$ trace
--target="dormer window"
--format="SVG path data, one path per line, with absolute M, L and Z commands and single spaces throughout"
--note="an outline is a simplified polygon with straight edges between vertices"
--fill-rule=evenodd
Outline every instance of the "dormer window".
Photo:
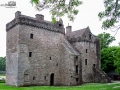
M 92 36 L 90 32 L 89 34 L 89 39 L 91 39 L 91 35 Z

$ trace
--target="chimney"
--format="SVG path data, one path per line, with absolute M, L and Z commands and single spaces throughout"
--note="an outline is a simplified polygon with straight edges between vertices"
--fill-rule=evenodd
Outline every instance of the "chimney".
M 67 26 L 66 29 L 66 37 L 69 39 L 71 35 L 72 30 L 72 26 Z
M 20 10 L 19 12 L 18 10 L 15 14 L 15 18 L 18 18 L 21 14 Z
M 40 21 L 44 21 L 44 16 L 41 14 L 36 14 L 35 17 L 36 15 L 36 19 Z

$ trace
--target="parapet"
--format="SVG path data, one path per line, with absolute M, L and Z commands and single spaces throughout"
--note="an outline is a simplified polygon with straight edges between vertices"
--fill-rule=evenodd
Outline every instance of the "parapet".
M 36 14 L 36 16 L 35 14 L 36 18 L 31 17 L 23 15 L 22 15 L 20 11 L 17 11 L 15 14 L 15 18 L 10 22 L 6 24 L 6 31 L 7 31 L 19 24 L 22 25 L 26 25 L 39 28 L 43 28 L 43 29 L 56 32 L 60 33 L 65 34 L 65 30 L 64 27 L 63 22 L 60 21 L 62 20 L 57 21 L 57 23 L 55 23 L 55 24 L 49 21 L 44 20 L 44 16 L 40 14 Z

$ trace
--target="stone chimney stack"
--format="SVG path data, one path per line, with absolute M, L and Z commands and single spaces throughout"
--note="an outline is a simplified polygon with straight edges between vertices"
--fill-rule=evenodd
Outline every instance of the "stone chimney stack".
M 40 14 L 37 14 L 35 15 L 37 20 L 42 21 L 44 21 L 44 15 Z
M 18 10 L 15 14 L 15 18 L 18 18 L 21 14 L 20 10 L 19 12 Z
M 68 25 L 66 28 L 66 36 L 68 40 L 71 36 L 72 28 L 73 27 Z

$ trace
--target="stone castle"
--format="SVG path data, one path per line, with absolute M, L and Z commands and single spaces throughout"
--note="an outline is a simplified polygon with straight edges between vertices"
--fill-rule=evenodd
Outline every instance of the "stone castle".
M 52 85 L 59 86 L 64 85 L 68 86 L 73 85 L 80 85 L 84 83 L 95 82 L 110 82 L 110 80 L 105 73 L 101 70 L 100 55 L 100 41 L 98 37 L 92 34 L 89 28 L 89 27 L 80 30 L 74 31 L 72 31 L 72 27 L 67 25 L 66 30 L 66 34 L 62 19 L 58 21 L 54 24 L 51 22 L 44 20 L 44 16 L 40 14 L 36 14 L 36 18 L 31 17 L 23 15 L 22 15 L 20 11 L 15 12 L 15 18 L 10 22 L 6 25 L 7 38 L 6 65 L 6 84 L 9 85 L 17 86 L 38 85 Z

